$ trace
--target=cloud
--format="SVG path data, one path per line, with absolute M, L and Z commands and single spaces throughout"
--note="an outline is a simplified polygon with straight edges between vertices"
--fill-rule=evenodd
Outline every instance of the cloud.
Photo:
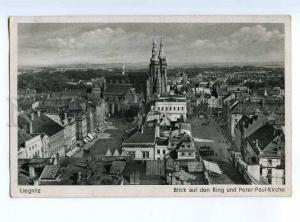
M 153 34 L 147 25 L 136 27 L 133 23 L 130 27 L 127 25 L 108 24 L 100 26 L 66 26 L 54 27 L 50 30 L 43 26 L 39 26 L 33 32 L 30 28 L 19 37 L 19 61 L 25 63 L 31 63 L 31 61 L 38 64 L 57 63 L 100 63 L 121 62 L 124 58 L 129 62 L 146 62 L 150 60 L 153 37 Z M 176 24 L 172 24 L 166 28 L 164 35 L 164 41 L 165 53 L 169 63 L 176 62 L 199 62 L 203 63 L 207 62 L 238 61 L 283 61 L 284 57 L 284 34 L 276 28 L 267 28 L 263 25 L 250 25 L 233 27 L 227 24 L 219 24 L 215 27 L 197 25 L 186 30 L 184 25 L 181 30 Z
M 255 58 L 260 58 L 269 59 L 268 58 L 279 61 L 283 60 L 284 52 L 284 34 L 275 29 L 271 31 L 269 31 L 261 25 L 250 26 L 242 27 L 238 30 L 227 36 L 221 36 L 215 39 L 198 39 L 191 43 L 190 47 L 191 49 L 195 48 L 199 51 L 203 51 L 207 52 L 209 50 L 216 53 L 216 55 L 212 55 L 212 59 L 219 55 L 217 54 L 222 54 L 227 57 L 231 55 L 233 59 L 237 59 L 252 60 Z

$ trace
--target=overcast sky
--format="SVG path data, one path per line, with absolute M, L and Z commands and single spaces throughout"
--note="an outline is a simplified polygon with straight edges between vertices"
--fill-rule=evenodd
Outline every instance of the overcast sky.
M 237 24 L 139 24 L 19 24 L 18 31 L 18 53 L 19 65 L 42 65 L 88 63 L 120 63 L 124 60 L 128 63 L 139 62 L 148 63 L 151 56 L 152 41 L 155 37 L 159 41 L 162 32 L 165 51 L 168 63 L 207 63 L 230 62 L 284 62 L 284 24 L 245 24 L 241 23 Z

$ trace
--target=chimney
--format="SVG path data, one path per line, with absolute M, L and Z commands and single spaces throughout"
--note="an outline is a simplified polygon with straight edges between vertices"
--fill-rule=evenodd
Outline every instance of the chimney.
M 31 119 L 33 122 L 34 118 L 34 112 L 31 112 Z
M 66 111 L 64 114 L 64 124 L 67 124 L 68 122 L 68 117 Z
M 57 152 L 54 159 L 54 165 L 60 164 L 59 163 L 59 154 Z
M 155 137 L 159 137 L 160 135 L 160 128 L 159 119 L 155 126 Z
M 37 112 L 39 118 L 41 115 L 41 111 L 39 110 Z

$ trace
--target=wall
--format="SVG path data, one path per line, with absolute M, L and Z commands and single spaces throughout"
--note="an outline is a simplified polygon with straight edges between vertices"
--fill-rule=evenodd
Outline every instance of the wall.
M 178 160 L 189 159 L 195 159 L 195 151 L 191 151 L 193 150 L 186 152 L 188 151 L 181 152 L 183 151 L 180 151 L 178 153 Z M 188 154 L 191 153 L 191 155 Z
M 169 153 L 168 150 L 168 146 L 155 146 L 155 160 L 160 159 L 162 159 L 166 156 L 164 155 Z M 158 153 L 158 149 L 159 151 L 161 153 Z M 165 154 L 163 152 L 164 150 Z
M 24 149 L 20 149 L 20 153 L 19 151 L 18 156 L 20 158 L 31 159 L 35 157 L 38 158 L 38 157 L 41 158 L 42 156 L 42 144 L 41 135 L 36 135 L 38 136 L 33 137 L 25 142 L 25 147 Z
M 135 158 L 136 160 L 140 159 L 144 159 L 142 153 L 144 151 L 149 152 L 149 158 L 145 159 L 146 160 L 154 160 L 155 155 L 154 152 L 154 147 L 152 146 L 148 146 L 150 147 L 123 147 L 123 151 L 124 150 L 127 152 L 135 152 Z

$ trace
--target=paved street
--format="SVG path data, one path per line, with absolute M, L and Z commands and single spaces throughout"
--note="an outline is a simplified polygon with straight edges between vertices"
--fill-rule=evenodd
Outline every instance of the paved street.
M 203 118 L 194 117 L 188 120 L 188 122 L 190 122 L 192 126 L 192 131 L 194 138 L 196 138 L 208 140 L 212 140 L 214 142 L 209 143 L 205 143 L 208 145 L 212 148 L 214 152 L 214 156 L 210 156 L 209 158 L 215 160 L 221 160 L 226 162 L 230 162 L 228 160 L 230 156 L 228 150 L 230 147 L 230 145 L 226 143 L 226 139 L 219 129 L 218 125 L 214 119 L 212 118 L 208 123 L 203 116 Z M 197 141 L 196 144 L 197 146 Z
M 112 123 L 112 124 L 104 133 L 99 135 L 101 138 L 90 147 L 91 152 L 100 153 L 105 154 L 108 148 L 113 152 L 115 149 L 121 147 L 121 141 L 123 134 L 124 130 L 128 129 L 129 123 L 123 120 L 115 119 L 111 119 L 108 121 Z

